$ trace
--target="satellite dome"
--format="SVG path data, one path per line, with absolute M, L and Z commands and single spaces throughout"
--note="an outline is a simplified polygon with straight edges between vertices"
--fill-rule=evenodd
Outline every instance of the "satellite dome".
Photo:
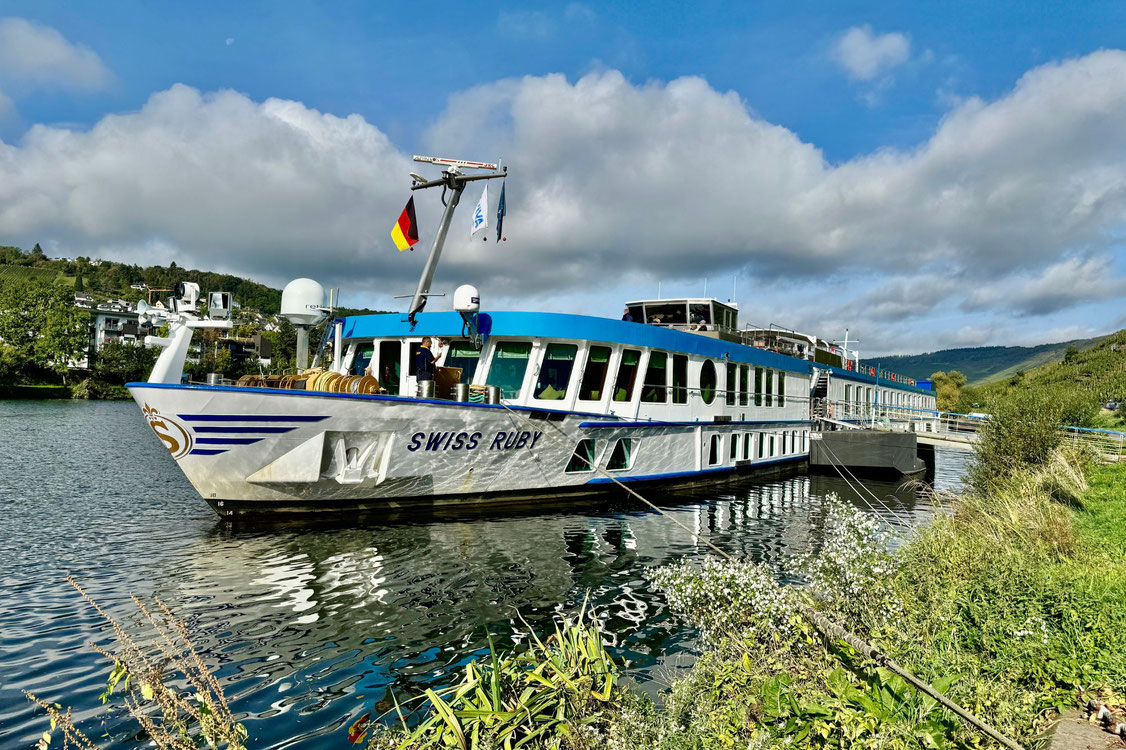
M 325 292 L 323 286 L 314 280 L 306 278 L 299 278 L 288 283 L 282 291 L 280 314 L 289 320 L 294 326 L 304 326 L 313 325 L 321 321 L 327 315 L 322 309 L 325 305 Z

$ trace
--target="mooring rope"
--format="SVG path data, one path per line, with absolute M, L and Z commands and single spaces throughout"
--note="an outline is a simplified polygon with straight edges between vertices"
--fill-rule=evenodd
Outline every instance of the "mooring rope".
M 946 696 L 902 666 L 889 656 L 794 597 L 793 601 L 796 609 L 828 637 L 842 641 L 861 654 L 891 671 L 989 737 L 1011 750 L 1025 750 L 1022 746 Z M 576 453 L 593 471 L 600 474 L 663 517 L 671 521 L 687 533 L 697 542 L 709 548 L 723 559 L 731 563 L 738 563 L 736 559 L 659 507 L 592 461 Z M 513 409 L 502 401 L 500 405 L 513 414 L 529 422 L 534 422 L 531 418 Z M 548 420 L 542 420 L 569 441 L 571 437 L 558 426 Z
M 910 522 L 897 513 L 859 480 L 856 476 L 826 444 L 821 447 L 828 453 L 833 467 L 841 477 L 858 496 L 871 508 L 871 505 L 857 488 L 842 471 L 842 467 L 862 489 L 886 512 L 895 518 L 904 526 L 908 528 L 911 526 Z

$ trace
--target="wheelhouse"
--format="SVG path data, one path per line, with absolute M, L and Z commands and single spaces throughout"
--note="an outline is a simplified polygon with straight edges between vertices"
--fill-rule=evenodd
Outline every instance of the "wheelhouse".
M 732 303 L 725 303 L 709 298 L 686 298 L 684 299 L 662 299 L 630 302 L 625 305 L 634 322 L 706 335 L 717 338 L 738 335 L 738 308 Z

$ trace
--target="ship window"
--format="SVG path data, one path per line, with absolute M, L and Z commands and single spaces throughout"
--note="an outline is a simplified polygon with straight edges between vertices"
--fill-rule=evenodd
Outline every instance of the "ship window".
M 755 406 L 761 406 L 763 402 L 763 368 L 759 367 L 755 367 L 755 384 L 754 388 L 755 394 L 754 402 Z
M 572 455 L 569 460 L 565 470 L 567 473 L 590 472 L 594 470 L 596 448 L 595 450 L 595 439 L 583 439 L 578 442 Z
M 667 401 L 667 354 L 660 351 L 651 351 L 643 383 L 642 401 L 650 403 L 663 403 Z
M 371 360 L 374 354 L 374 344 L 370 343 L 360 345 L 357 347 L 350 371 L 352 375 L 363 375 Z
M 496 343 L 487 379 L 487 385 L 492 385 L 500 388 L 502 397 L 507 398 L 518 398 L 521 390 L 531 349 L 531 343 L 522 341 L 501 341 Z
M 673 325 L 686 325 L 687 304 L 683 302 L 674 303 L 645 304 L 645 310 L 647 317 L 645 322 L 664 326 Z
M 462 369 L 461 383 L 471 383 L 480 360 L 480 352 L 467 341 L 457 341 L 451 343 L 444 361 L 444 367 L 455 367 Z
M 673 396 L 673 403 L 678 404 L 682 404 L 687 403 L 688 387 L 688 356 L 680 354 L 673 354 L 672 376 Z
M 379 371 L 377 378 L 383 390 L 392 395 L 398 395 L 400 390 L 401 363 L 400 359 L 402 350 L 401 341 L 382 341 L 379 346 Z
M 628 402 L 632 400 L 632 395 L 640 358 L 640 351 L 627 349 L 623 351 L 614 387 L 614 401 L 621 402 Z
M 735 405 L 736 385 L 736 365 L 731 362 L 726 363 L 725 396 L 725 404 L 731 406 Z
M 721 435 L 711 435 L 709 445 L 709 456 L 708 461 L 709 465 L 717 465 L 720 461 L 720 445 Z
M 776 456 L 776 438 L 774 434 L 769 435 L 769 454 L 772 458 Z
M 633 455 L 633 439 L 629 438 L 622 438 L 616 442 L 610 456 L 607 466 L 607 470 L 612 471 L 619 471 L 631 468 Z
M 547 347 L 541 364 L 534 394 L 535 398 L 545 400 L 559 400 L 565 397 L 571 374 L 573 370 L 577 346 L 570 344 L 551 343 Z
M 777 383 L 778 391 L 777 406 L 781 407 L 785 407 L 785 387 L 786 373 L 783 371 L 778 371 L 777 376 Z
M 749 365 L 740 365 L 739 370 L 739 403 L 742 407 L 748 405 L 749 373 Z
M 596 401 L 601 400 L 610 357 L 611 348 L 602 346 L 591 346 L 579 393 L 579 400 Z
M 758 435 L 758 446 L 757 457 L 761 459 L 766 455 L 764 450 L 765 446 L 765 434 L 760 432 Z
M 769 407 L 773 406 L 773 371 L 768 369 L 765 372 L 765 406 Z
M 738 457 L 738 440 L 739 436 L 735 434 L 730 435 L 729 458 L 733 463 Z
M 710 360 L 705 360 L 702 365 L 700 373 L 700 389 L 701 397 L 705 404 L 711 404 L 716 396 L 717 375 L 714 363 Z
M 746 461 L 751 458 L 751 453 L 753 437 L 753 433 L 745 433 L 743 437 L 743 444 L 742 459 Z
M 690 305 L 690 323 L 698 326 L 703 325 L 711 328 L 712 319 L 711 314 L 711 307 L 710 303 L 695 303 Z
M 632 305 L 628 307 L 629 315 L 633 318 L 633 322 L 641 323 L 645 323 L 644 310 L 641 305 Z

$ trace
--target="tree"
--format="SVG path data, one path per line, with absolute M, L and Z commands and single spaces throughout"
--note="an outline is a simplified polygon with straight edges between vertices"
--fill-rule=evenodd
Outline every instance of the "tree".
M 940 411 L 953 411 L 960 399 L 962 390 L 967 382 L 966 376 L 959 371 L 953 370 L 948 373 L 941 371 L 937 371 L 930 376 L 935 389 L 937 406 Z
M 18 371 L 24 378 L 35 375 L 37 371 L 52 371 L 63 376 L 63 383 L 71 361 L 84 353 L 89 344 L 88 317 L 83 311 L 74 307 L 72 290 L 62 285 L 35 279 L 21 279 L 5 283 L 0 289 L 0 337 L 11 350 L 7 355 L 15 359 Z
M 1074 346 L 1067 346 L 1063 360 L 1063 364 L 1072 364 L 1076 359 L 1080 351 Z
M 92 358 L 91 373 L 96 379 L 112 385 L 123 385 L 128 382 L 144 380 L 148 377 L 158 354 L 158 349 L 119 342 L 110 342 Z
M 0 341 L 0 384 L 6 384 L 15 382 L 20 371 L 20 361 L 15 348 Z
M 76 275 L 74 290 L 76 292 L 84 292 L 84 284 L 81 272 Z

